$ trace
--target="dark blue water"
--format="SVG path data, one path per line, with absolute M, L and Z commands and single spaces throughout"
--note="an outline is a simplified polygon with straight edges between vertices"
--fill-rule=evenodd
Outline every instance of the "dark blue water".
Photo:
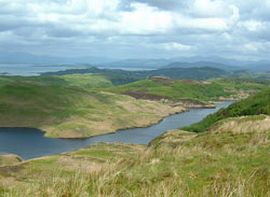
M 120 142 L 124 143 L 145 144 L 149 143 L 153 139 L 166 131 L 183 127 L 189 125 L 193 123 L 198 122 L 211 113 L 215 112 L 221 108 L 227 107 L 232 102 L 225 102 L 217 105 L 217 109 L 191 109 L 190 111 L 170 116 L 166 118 L 158 124 L 145 128 L 141 128 L 129 129 L 121 130 L 113 134 L 109 134 L 101 136 L 98 136 L 86 139 L 72 139 L 74 140 L 66 139 L 53 139 L 44 137 L 42 132 L 36 129 L 24 128 L 0 128 L 0 153 L 12 153 L 16 154 L 20 156 L 24 159 L 29 159 L 37 157 L 60 153 L 75 150 L 86 146 L 92 144 L 100 142 Z

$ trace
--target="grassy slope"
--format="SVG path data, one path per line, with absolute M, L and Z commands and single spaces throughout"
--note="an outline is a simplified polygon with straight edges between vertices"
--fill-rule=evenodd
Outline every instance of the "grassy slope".
M 200 82 L 192 81 L 171 81 L 167 83 L 162 82 L 153 80 L 144 80 L 125 85 L 116 87 L 111 91 L 118 93 L 131 94 L 135 92 L 140 93 L 146 94 L 150 96 L 157 96 L 169 99 L 175 101 L 183 99 L 204 100 L 206 101 L 211 99 L 215 99 L 220 96 L 226 96 L 230 95 L 223 91 L 223 87 L 216 84 L 201 84 Z
M 234 104 L 225 109 L 222 109 L 216 113 L 208 116 L 202 121 L 184 129 L 187 130 L 197 132 L 201 132 L 207 130 L 210 126 L 214 124 L 218 121 L 230 117 L 235 117 L 247 115 L 252 115 L 265 114 L 270 115 L 270 89 L 267 89 L 255 95 Z
M 137 145 L 105 144 L 99 144 L 74 152 L 62 155 L 57 155 L 28 162 L 24 164 L 11 167 L 0 168 L 0 184 L 2 188 L 2 194 L 8 194 L 12 196 L 52 196 L 270 196 L 270 159 L 269 155 L 270 149 L 270 130 L 258 130 L 250 132 L 231 132 L 229 128 L 225 130 L 222 122 L 216 129 L 218 133 L 212 131 L 199 134 L 189 132 L 177 131 L 169 132 L 156 139 L 147 147 Z M 270 117 L 248 117 L 240 120 L 236 119 L 229 120 L 225 123 L 230 125 L 230 121 L 248 122 L 252 119 L 257 120 L 267 119 L 269 125 Z M 258 121 L 249 127 L 256 129 Z
M 183 99 L 198 100 L 203 101 L 216 100 L 221 97 L 226 97 L 233 96 L 237 95 L 241 90 L 243 92 L 248 91 L 246 92 L 258 91 L 266 87 L 266 85 L 252 81 L 248 83 L 245 81 L 225 79 L 206 81 L 177 80 L 161 79 L 147 79 L 124 85 L 108 89 L 115 93 L 121 93 L 138 96 L 143 96 L 147 97 L 166 98 L 175 101 Z
M 15 77 L 9 77 L 1 76 L 0 79 L 0 85 L 1 87 L 5 85 L 7 85 L 11 83 L 17 84 L 24 83 L 47 86 L 45 85 L 57 86 L 72 87 L 72 86 L 84 88 L 108 87 L 112 86 L 111 82 L 101 75 L 87 74 L 82 75 L 80 74 L 73 74 L 71 75 L 51 76 L 31 77 L 19 77 L 13 76 Z
M 160 103 L 137 100 L 127 96 L 119 95 L 97 91 L 98 87 L 111 87 L 111 82 L 100 75 L 72 75 L 44 77 L 0 77 L 0 127 L 33 127 L 45 130 L 47 135 L 51 137 L 85 137 L 114 131 L 121 128 L 140 126 L 145 126 L 151 123 L 156 122 L 168 114 L 181 110 L 164 105 Z
M 13 165 L 17 164 L 23 160 L 19 157 L 20 156 L 10 154 L 6 154 L 4 155 L 0 155 L 0 167 L 5 166 Z
M 244 91 L 249 92 L 259 91 L 263 90 L 270 85 L 270 81 L 266 80 L 260 80 L 249 78 L 240 78 L 229 77 L 225 78 L 215 79 L 214 81 L 218 84 L 224 87 L 224 89 L 230 92 Z

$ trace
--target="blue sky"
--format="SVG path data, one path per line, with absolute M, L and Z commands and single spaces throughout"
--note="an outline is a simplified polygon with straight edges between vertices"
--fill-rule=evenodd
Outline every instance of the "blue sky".
M 162 58 L 188 56 L 218 56 L 243 60 L 249 60 L 268 59 L 270 48 L 270 0 L 264 0 L 147 0 L 26 0 L 0 0 L 0 52 L 24 52 L 39 55 L 61 56 L 65 57 L 80 56 L 101 56 L 119 58 Z

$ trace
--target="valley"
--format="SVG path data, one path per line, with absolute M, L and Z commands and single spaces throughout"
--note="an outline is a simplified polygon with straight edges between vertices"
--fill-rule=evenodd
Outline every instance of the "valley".
M 23 194 L 29 196 L 125 196 L 131 194 L 135 196 L 146 196 L 150 193 L 159 196 L 222 196 L 257 196 L 262 193 L 269 194 L 269 130 L 269 80 L 227 76 L 204 79 L 174 79 L 167 75 L 147 76 L 132 82 L 123 81 L 119 84 L 112 80 L 111 76 L 115 75 L 107 71 L 110 74 L 98 73 L 58 73 L 34 77 L 6 76 L 0 77 L 0 121 L 1 129 L 11 129 L 5 135 L 14 128 L 19 132 L 23 131 L 22 127 L 41 129 L 33 132 L 42 137 L 40 130 L 45 132 L 45 139 L 56 140 L 50 151 L 46 152 L 46 142 L 42 152 L 27 156 L 25 160 L 13 154 L 1 154 L 0 159 L 0 195 L 19 197 Z M 226 101 L 235 102 L 229 106 L 219 103 Z M 64 140 L 73 139 L 70 143 Z
M 1 93 L 0 102 L 0 123 L 1 127 L 25 127 L 36 128 L 44 131 L 47 137 L 60 138 L 82 138 L 114 132 L 120 129 L 136 127 L 145 127 L 158 122 L 169 115 L 186 111 L 188 108 L 215 107 L 213 102 L 221 100 L 235 100 L 247 97 L 247 96 L 265 88 L 268 84 L 261 83 L 254 80 L 248 83 L 244 80 L 235 82 L 220 79 L 199 81 L 191 80 L 178 80 L 162 77 L 154 77 L 122 85 L 114 85 L 110 77 L 101 73 L 91 73 L 87 74 L 73 74 L 30 77 L 8 76 L 4 77 L 0 77 L 0 89 Z M 114 75 L 114 71 L 109 75 Z
M 0 197 L 270 197 L 270 0 L 250 1 L 238 0 L 37 0 L 0 0 Z
M 84 195 L 107 196 L 125 196 L 131 193 L 135 196 L 146 196 L 150 193 L 159 196 L 198 196 L 202 195 L 211 196 L 259 196 L 263 194 L 269 195 L 269 166 L 270 162 L 269 157 L 270 146 L 269 139 L 269 127 L 258 127 L 257 124 L 269 125 L 270 118 L 266 116 L 250 116 L 252 117 L 233 118 L 220 123 L 203 133 L 186 132 L 180 129 L 168 132 L 153 140 L 148 146 L 125 144 L 97 144 L 72 152 L 28 161 L 0 168 L 2 193 L 20 197 L 22 193 L 29 196 L 48 195 L 65 195 L 80 196 Z M 244 130 L 227 127 L 233 122 L 240 127 L 249 121 L 249 130 Z

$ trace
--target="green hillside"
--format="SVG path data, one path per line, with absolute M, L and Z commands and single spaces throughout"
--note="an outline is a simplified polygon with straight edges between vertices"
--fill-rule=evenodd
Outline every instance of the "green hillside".
M 161 102 L 158 100 L 165 99 L 177 103 L 177 101 L 195 101 L 200 104 L 204 101 L 218 100 L 220 98 L 237 98 L 240 93 L 244 95 L 266 88 L 266 84 L 259 83 L 251 81 L 250 83 L 230 80 L 220 79 L 205 81 L 181 80 L 174 80 L 163 77 L 155 77 L 120 86 L 116 86 L 105 76 L 97 74 L 72 74 L 68 75 L 64 75 L 33 77 L 0 77 L 0 127 L 29 127 L 38 128 L 44 130 L 47 136 L 68 138 L 79 137 L 86 137 L 111 132 L 117 129 L 149 125 L 158 121 L 162 118 L 170 114 L 183 111 L 183 103 L 173 108 L 170 102 Z
M 128 84 L 110 89 L 110 91 L 117 93 L 122 93 L 136 97 L 141 98 L 139 97 L 145 98 L 149 97 L 151 100 L 151 95 L 153 99 L 158 98 L 156 99 L 165 98 L 170 99 L 175 101 L 183 99 L 206 100 L 204 101 L 217 99 L 220 96 L 229 96 L 230 94 L 225 92 L 223 87 L 221 85 L 214 83 L 208 83 L 200 81 L 175 80 L 165 79 L 150 79 L 146 80 L 143 80 L 129 84 Z
M 216 113 L 208 116 L 202 121 L 189 127 L 185 128 L 185 130 L 187 130 L 197 132 L 201 132 L 206 130 L 212 125 L 218 121 L 230 117 L 235 117 L 249 115 L 254 115 L 265 114 L 270 115 L 270 89 L 267 89 L 255 95 L 241 101 L 237 102 L 234 104 L 225 109 L 222 109 Z
M 265 88 L 270 86 L 270 81 L 268 80 L 259 79 L 253 78 L 244 78 L 230 77 L 226 77 L 224 78 L 214 79 L 213 81 L 222 86 L 228 91 L 259 91 L 265 89 Z
M 176 108 L 165 105 L 158 102 L 138 100 L 128 96 L 115 94 L 101 91 L 96 89 L 111 86 L 111 82 L 102 76 L 89 74 L 87 75 L 73 75 L 40 77 L 0 77 L 0 127 L 27 127 L 38 128 L 46 131 L 46 135 L 52 137 L 72 138 L 75 137 L 86 137 L 105 133 L 112 132 L 118 129 L 139 126 L 144 126 L 155 123 L 164 117 L 172 113 L 178 112 L 184 109 L 180 107 Z
M 209 101 L 218 100 L 221 98 L 238 98 L 242 95 L 242 96 L 246 96 L 251 93 L 264 89 L 267 85 L 254 81 L 249 81 L 248 84 L 245 80 L 219 79 L 205 81 L 183 80 L 174 80 L 162 77 L 152 77 L 152 78 L 131 83 L 124 85 L 109 88 L 108 91 L 125 94 L 132 96 L 136 98 L 140 98 L 154 100 L 158 100 L 162 98 L 169 99 L 174 101 L 185 100 L 192 100 Z

